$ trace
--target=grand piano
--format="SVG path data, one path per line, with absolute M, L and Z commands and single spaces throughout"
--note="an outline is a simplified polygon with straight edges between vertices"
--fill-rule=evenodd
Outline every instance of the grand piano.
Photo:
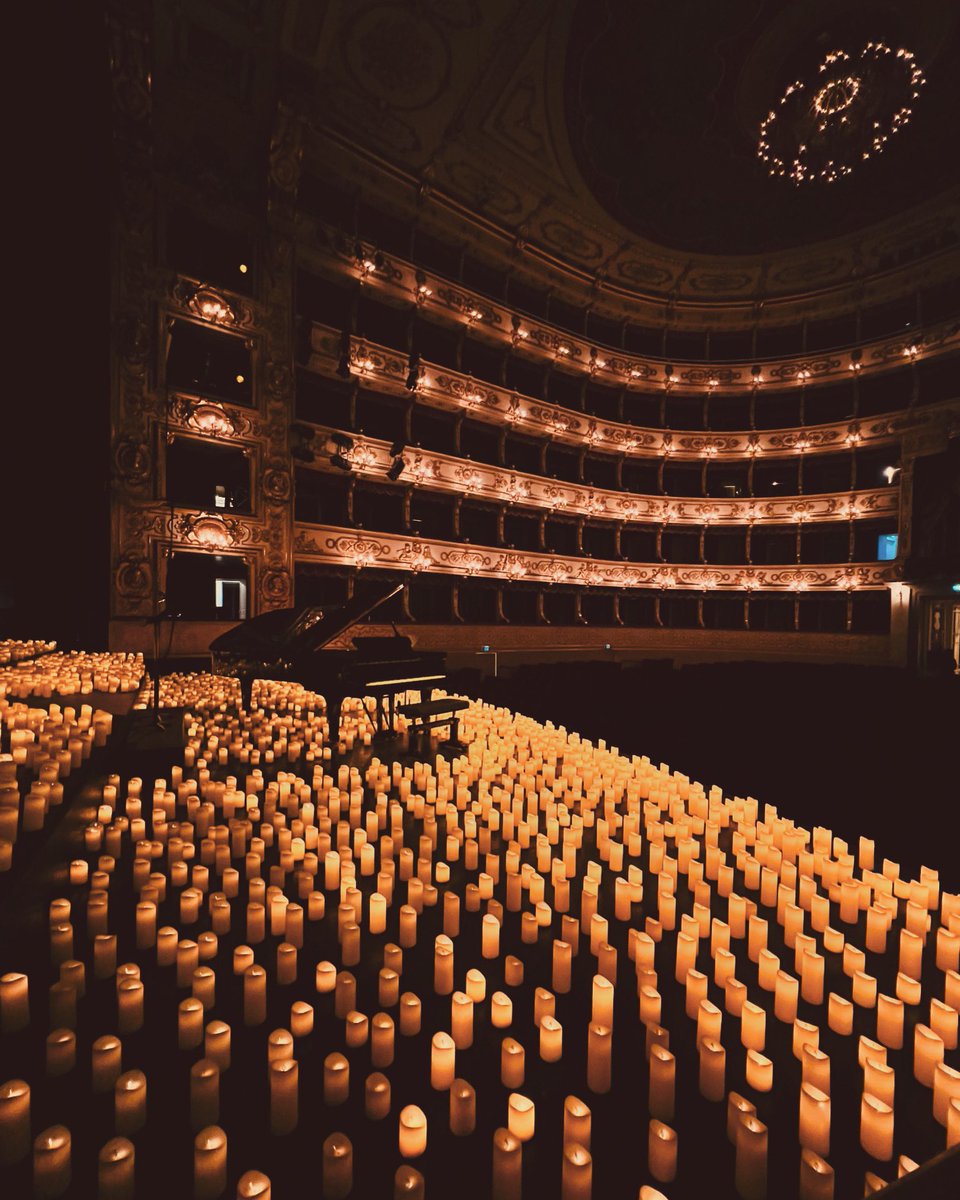
M 346 697 L 374 696 L 376 703 L 376 726 L 378 733 L 392 729 L 396 695 L 412 689 L 428 695 L 445 680 L 445 655 L 441 652 L 415 652 L 409 639 L 395 632 L 393 637 L 368 636 L 352 638 L 353 649 L 328 649 L 330 642 L 402 590 L 404 583 L 381 584 L 364 590 L 345 605 L 322 607 L 311 606 L 276 610 L 248 619 L 215 639 L 210 645 L 213 671 L 240 679 L 242 705 L 249 709 L 254 678 L 295 681 L 325 697 L 331 747 L 336 754 L 342 700 Z

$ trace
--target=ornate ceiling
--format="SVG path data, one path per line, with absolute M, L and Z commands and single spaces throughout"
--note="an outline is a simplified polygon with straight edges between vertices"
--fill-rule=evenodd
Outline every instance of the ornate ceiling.
M 170 137 L 193 142 L 193 158 L 250 180 L 251 153 L 262 158 L 270 108 L 284 98 L 309 116 L 305 167 L 324 178 L 337 173 L 346 184 L 464 237 L 486 226 L 505 248 L 526 249 L 613 293 L 695 302 L 747 302 L 813 293 L 900 271 L 899 290 L 916 288 L 920 269 L 930 278 L 930 256 L 956 255 L 960 240 L 960 171 L 945 114 L 958 106 L 957 8 L 948 0 L 697 0 L 668 5 L 622 0 L 276 0 L 200 0 L 187 8 L 161 2 L 157 6 L 157 52 L 178 75 L 242 91 L 251 117 L 247 128 L 225 130 L 212 113 L 169 110 Z M 786 180 L 768 178 L 755 153 L 758 122 L 809 57 L 850 33 L 903 39 L 916 52 L 928 81 L 913 125 L 863 172 L 829 187 L 796 189 Z

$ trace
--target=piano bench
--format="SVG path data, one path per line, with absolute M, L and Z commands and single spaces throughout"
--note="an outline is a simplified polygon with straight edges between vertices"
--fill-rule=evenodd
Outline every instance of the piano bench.
M 401 705 L 398 710 L 403 715 L 412 719 L 410 731 L 413 735 L 425 733 L 429 728 L 450 725 L 451 729 L 450 741 L 457 741 L 459 721 L 456 713 L 469 706 L 469 701 L 455 698 L 440 698 L 432 700 Z

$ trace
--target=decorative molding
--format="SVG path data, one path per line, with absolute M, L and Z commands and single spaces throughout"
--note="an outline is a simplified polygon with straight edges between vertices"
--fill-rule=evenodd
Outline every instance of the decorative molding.
M 461 411 L 482 421 L 511 427 L 528 434 L 629 457 L 654 458 L 664 455 L 678 460 L 713 458 L 789 457 L 801 453 L 820 453 L 895 442 L 908 432 L 945 421 L 953 427 L 960 427 L 960 400 L 951 400 L 870 418 L 805 428 L 727 432 L 654 430 L 600 419 L 526 396 L 423 361 L 416 394 L 418 402 L 446 410 Z M 351 342 L 349 362 L 352 373 L 367 387 L 406 396 L 407 359 L 398 352 L 355 337 Z M 341 351 L 341 333 L 316 323 L 311 327 L 309 369 L 334 377 Z
M 333 273 L 350 276 L 403 303 L 414 303 L 437 319 L 469 328 L 485 338 L 542 360 L 549 359 L 563 370 L 589 375 L 608 387 L 627 387 L 641 391 L 662 391 L 666 381 L 665 366 L 672 366 L 672 383 L 682 390 L 713 394 L 757 389 L 762 402 L 763 382 L 811 386 L 848 379 L 853 371 L 867 376 L 926 357 L 960 349 L 960 325 L 954 320 L 865 344 L 861 357 L 853 358 L 856 348 L 773 359 L 758 358 L 740 362 L 688 363 L 630 355 L 619 349 L 595 344 L 582 337 L 541 320 L 521 314 L 496 301 L 403 260 L 377 253 L 373 246 L 361 243 L 365 255 L 358 264 L 356 253 L 357 241 L 332 226 L 321 226 L 328 252 L 313 255 Z M 762 368 L 759 387 L 751 371 L 754 366 Z
M 707 525 L 788 524 L 896 516 L 899 489 L 892 487 L 810 495 L 747 498 L 651 496 L 574 484 L 424 450 L 408 448 L 401 454 L 406 466 L 397 486 L 412 484 L 421 488 L 534 510 L 545 510 L 597 519 L 677 525 Z M 354 448 L 340 453 L 351 462 L 355 475 L 386 484 L 386 473 L 394 461 L 388 442 L 350 433 Z M 322 455 L 308 468 L 337 475 L 338 471 Z M 314 425 L 320 439 L 342 432 L 331 427 Z
M 532 552 L 520 552 L 384 533 L 366 533 L 337 527 L 296 522 L 293 547 L 295 558 L 363 569 L 368 567 L 544 584 L 633 589 L 761 591 L 854 590 L 885 588 L 893 578 L 890 564 L 837 564 L 823 565 L 729 566 L 617 562 Z

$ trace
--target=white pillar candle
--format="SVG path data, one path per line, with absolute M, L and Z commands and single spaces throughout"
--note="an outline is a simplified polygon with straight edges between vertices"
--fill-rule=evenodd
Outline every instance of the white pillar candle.
M 799 1200 L 833 1200 L 834 1194 L 835 1175 L 832 1166 L 820 1155 L 809 1149 L 804 1149 L 801 1153 L 799 1191 Z
M 563 1144 L 577 1143 L 589 1149 L 591 1142 L 591 1134 L 592 1116 L 590 1108 L 581 1100 L 575 1096 L 571 1095 L 566 1097 L 564 1104 L 563 1135 Z
M 914 1032 L 914 1076 L 925 1087 L 933 1087 L 936 1065 L 944 1060 L 944 1045 L 942 1039 L 927 1026 L 922 1024 L 916 1024 Z
M 467 1136 L 473 1133 L 476 1125 L 476 1091 L 467 1081 L 456 1078 L 450 1088 L 450 1130 L 456 1136 Z
M 514 1092 L 508 1098 L 508 1118 L 507 1125 L 510 1132 L 521 1142 L 529 1141 L 533 1137 L 535 1130 L 535 1106 L 533 1101 L 524 1095 Z
M 674 1129 L 654 1117 L 649 1123 L 648 1142 L 648 1168 L 652 1176 L 660 1182 L 670 1182 L 676 1177 L 678 1142 L 677 1135 Z
M 425 1200 L 425 1181 L 423 1175 L 410 1165 L 404 1164 L 397 1168 L 394 1177 L 394 1187 L 393 1196 L 394 1200 Z
M 561 1186 L 561 1200 L 592 1200 L 592 1157 L 588 1149 L 579 1143 L 571 1142 L 564 1144 L 563 1152 Z
M 323 1071 L 323 1087 L 325 1103 L 331 1106 L 335 1106 L 345 1103 L 349 1095 L 350 1071 L 349 1062 L 345 1056 L 337 1052 L 333 1052 L 324 1058 Z
M 70 1186 L 72 1176 L 71 1169 L 71 1135 L 69 1130 L 60 1124 L 44 1129 L 33 1141 L 33 1181 L 34 1195 L 41 1200 L 64 1195 Z
M 210 1125 L 200 1130 L 196 1135 L 194 1141 L 194 1200 L 214 1200 L 221 1195 L 226 1185 L 227 1165 L 227 1136 L 223 1129 L 215 1125 Z
M 960 1072 L 944 1062 L 938 1062 L 934 1071 L 933 1094 L 933 1111 L 934 1119 L 942 1125 L 947 1125 L 951 1104 L 960 1100 Z
M 562 1055 L 562 1025 L 553 1016 L 547 1015 L 540 1021 L 540 1056 L 544 1062 L 554 1062 L 559 1061 Z
M 802 1083 L 800 1091 L 799 1120 L 799 1141 L 801 1146 L 825 1157 L 829 1153 L 831 1118 L 831 1106 L 829 1096 L 810 1083 Z
M 0 1086 L 0 1165 L 8 1166 L 19 1161 L 28 1154 L 30 1147 L 30 1134 L 31 1090 L 29 1084 L 21 1079 L 12 1079 Z
M 0 976 L 0 1032 L 5 1034 L 18 1032 L 27 1027 L 30 1021 L 29 1004 L 29 986 L 27 974 L 11 972 Z
M 420 1032 L 422 1007 L 420 999 L 415 993 L 406 992 L 401 995 L 399 1004 L 400 1018 L 400 1031 L 402 1036 L 414 1036 Z
M 525 1074 L 525 1051 L 523 1046 L 513 1038 L 506 1037 L 501 1044 L 501 1079 L 503 1086 L 513 1089 L 522 1086 Z
M 592 1021 L 588 1028 L 587 1085 L 590 1090 L 596 1093 L 605 1093 L 609 1091 L 611 1084 L 612 1030 L 607 1026 Z
M 892 1108 L 894 1104 L 896 1074 L 894 1069 L 885 1063 L 868 1057 L 863 1064 L 863 1092 L 872 1095 Z
M 737 1130 L 735 1173 L 735 1183 L 737 1191 L 742 1200 L 765 1200 L 767 1188 L 767 1164 L 768 1134 L 767 1127 L 753 1115 L 742 1115 Z
M 438 1090 L 447 1090 L 452 1084 L 455 1077 L 456 1057 L 456 1044 L 451 1036 L 445 1032 L 441 1031 L 433 1035 L 431 1047 L 431 1086 Z
M 345 1200 L 353 1188 L 353 1147 L 349 1138 L 343 1133 L 336 1132 L 331 1134 L 324 1140 L 322 1148 L 322 1180 L 324 1200 Z
M 391 1087 L 389 1079 L 380 1072 L 374 1072 L 367 1076 L 365 1083 L 365 1114 L 369 1119 L 380 1120 L 384 1118 L 389 1114 L 391 1101 Z
M 880 1161 L 889 1161 L 893 1154 L 894 1116 L 892 1108 L 874 1096 L 864 1093 L 861 1099 L 860 1141 L 863 1148 L 871 1157 Z
M 399 1115 L 399 1130 L 398 1141 L 400 1154 L 406 1158 L 413 1158 L 422 1155 L 426 1149 L 427 1143 L 427 1118 L 421 1109 L 414 1105 L 409 1105 L 402 1109 Z
M 135 1148 L 132 1142 L 125 1138 L 112 1138 L 103 1145 L 98 1154 L 98 1200 L 134 1200 L 135 1192 Z
M 738 1093 L 731 1091 L 727 1098 L 727 1140 L 736 1147 L 737 1133 L 741 1117 L 748 1115 L 756 1115 L 756 1106 L 750 1101 Z
M 115 1127 L 117 1135 L 129 1135 L 137 1132 L 146 1124 L 147 1098 L 147 1082 L 145 1074 L 138 1070 L 131 1070 L 119 1076 L 114 1087 Z
M 521 1200 L 522 1172 L 522 1142 L 511 1133 L 508 1128 L 500 1127 L 493 1134 L 493 1164 L 491 1200 Z

